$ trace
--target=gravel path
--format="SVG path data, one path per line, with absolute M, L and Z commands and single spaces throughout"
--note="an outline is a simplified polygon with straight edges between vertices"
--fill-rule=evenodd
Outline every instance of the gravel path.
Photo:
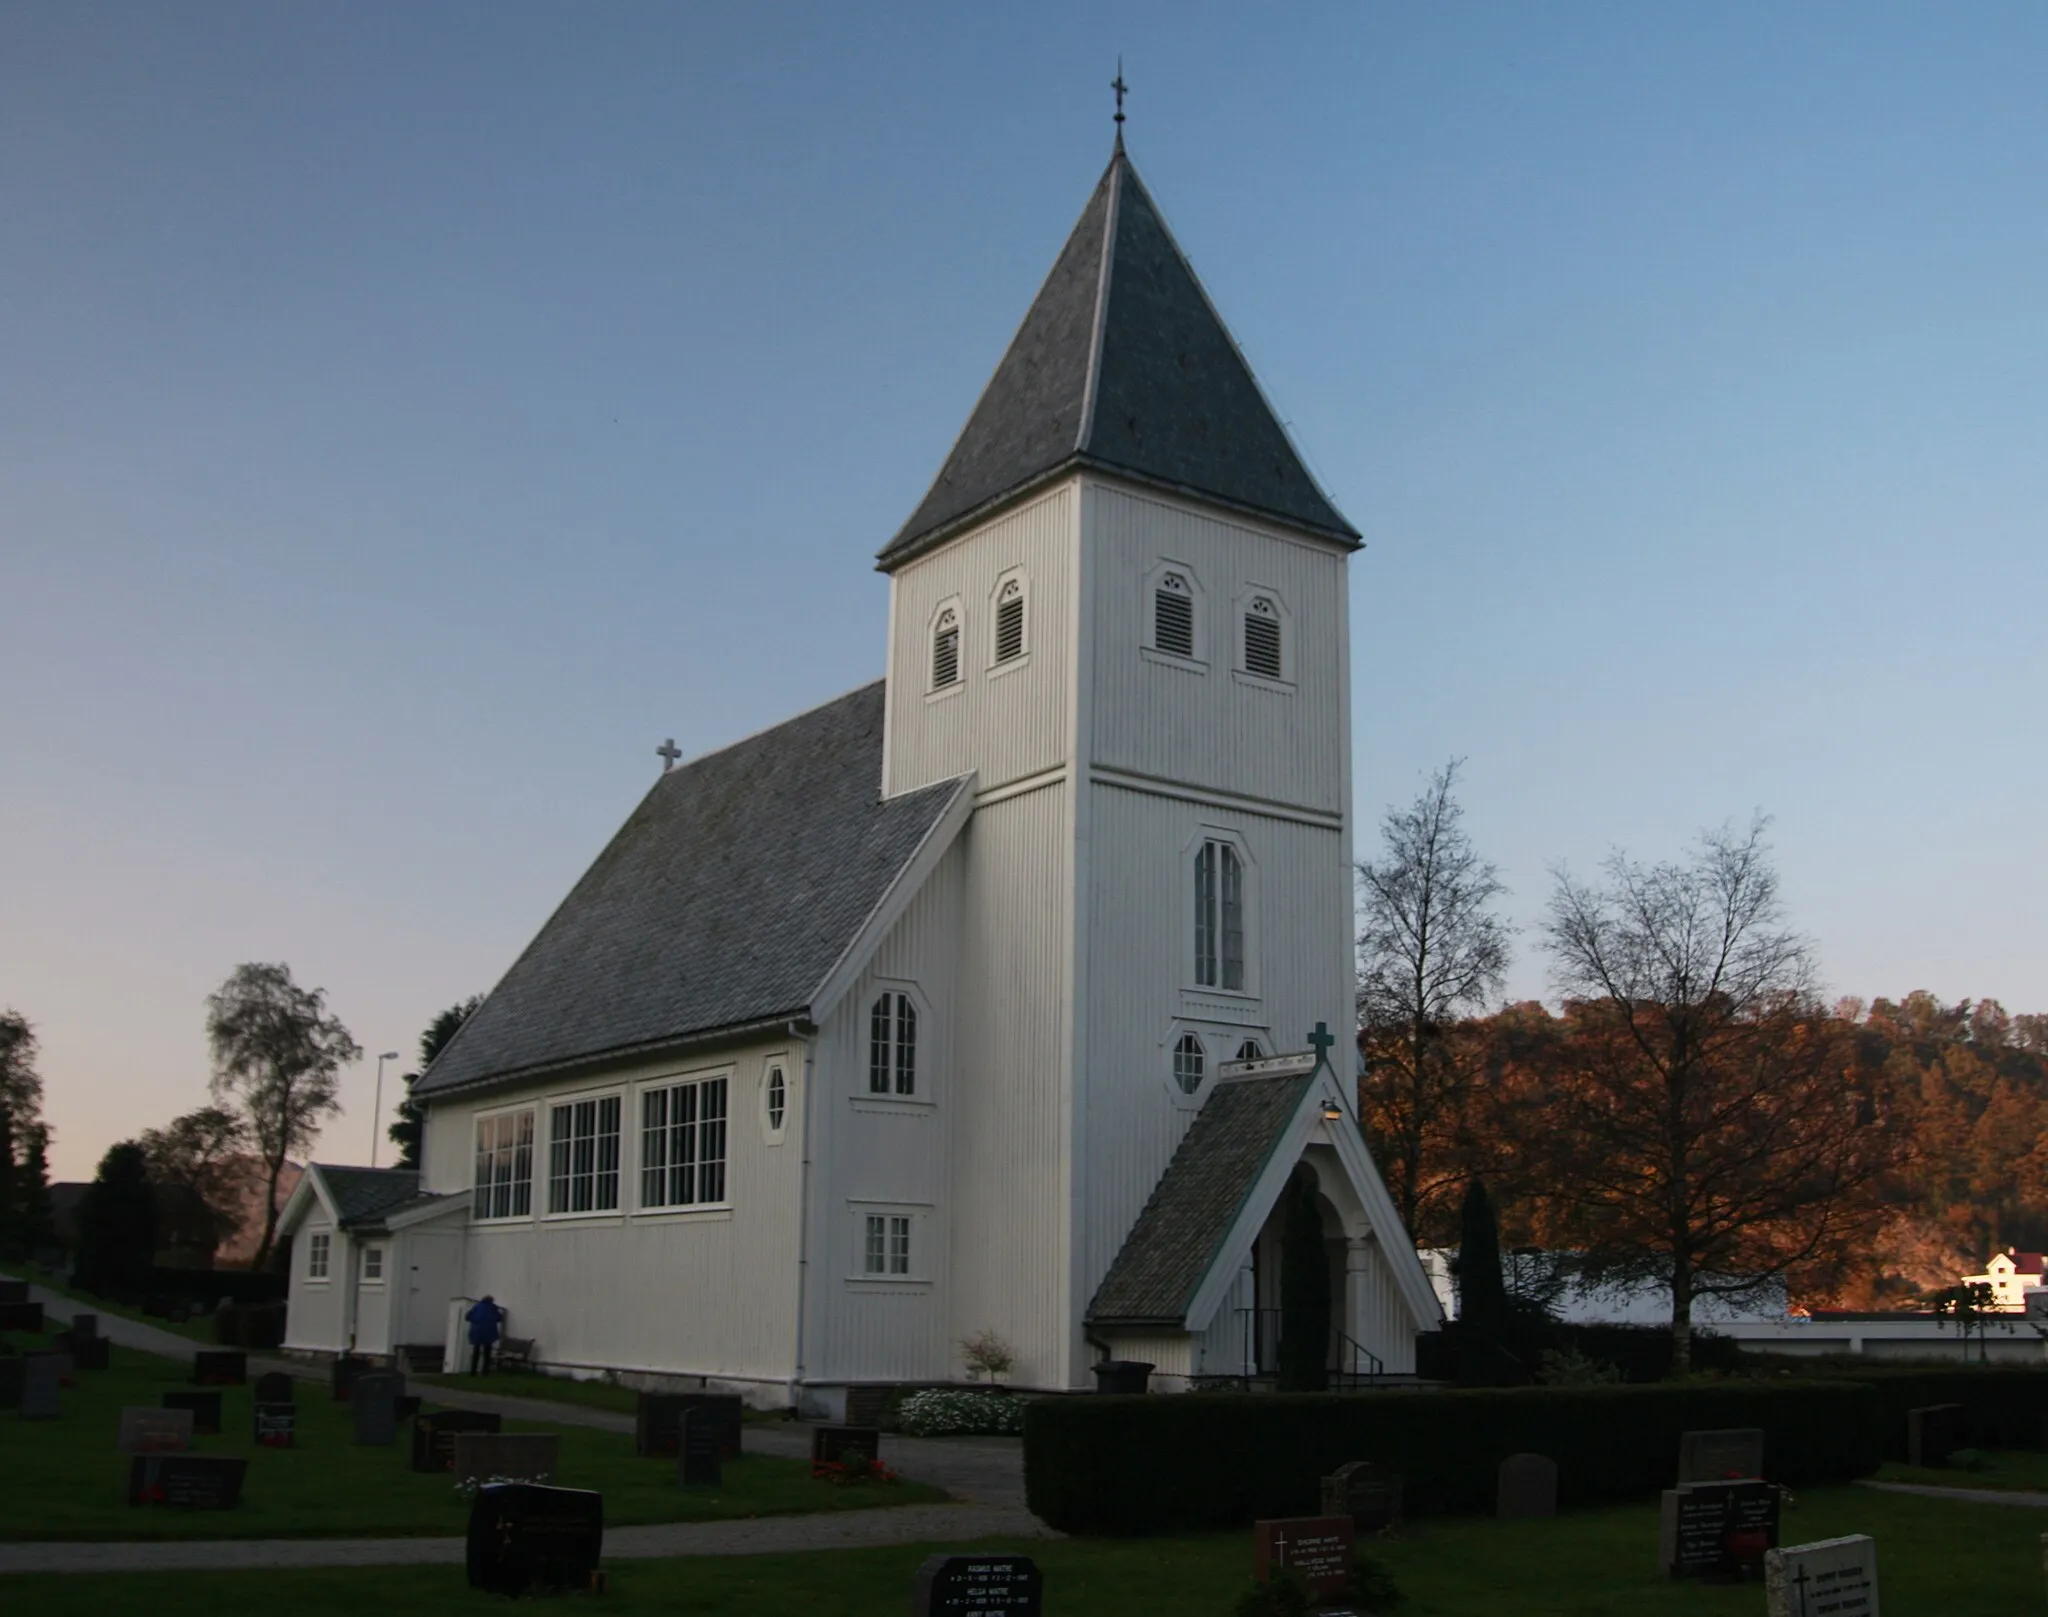
M 891 1434 L 884 1442 L 888 1461 L 906 1476 L 944 1488 L 954 1502 L 823 1514 L 622 1527 L 607 1530 L 603 1549 L 607 1559 L 786 1553 L 901 1543 L 1054 1536 L 1025 1509 L 1021 1441 L 1014 1438 L 915 1439 Z M 351 1539 L 81 1543 L 0 1543 L 0 1573 L 219 1570 L 462 1563 L 465 1546 L 460 1538 Z M 635 1421 L 624 1413 L 492 1393 L 478 1386 L 419 1383 L 412 1389 L 447 1407 L 493 1411 L 510 1418 L 630 1433 Z M 118 1344 L 175 1359 L 187 1359 L 201 1344 L 153 1326 L 101 1313 L 99 1332 Z M 802 1459 L 809 1455 L 810 1427 L 794 1423 L 748 1423 L 743 1440 L 748 1451 Z M 325 1384 L 324 1366 L 251 1357 L 252 1373 L 281 1369 L 302 1381 Z M 60 1320 L 86 1307 L 37 1287 L 32 1293 Z
M 2025 1508 L 2048 1509 L 2048 1493 L 2036 1491 L 2005 1490 L 1879 1481 L 1862 1479 L 1858 1485 L 1877 1490 L 1968 1502 L 2000 1504 Z

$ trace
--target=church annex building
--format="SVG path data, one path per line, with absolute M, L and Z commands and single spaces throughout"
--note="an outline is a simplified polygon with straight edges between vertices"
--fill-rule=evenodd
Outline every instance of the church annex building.
M 851 1385 L 962 1379 L 961 1339 L 991 1330 L 1012 1345 L 1016 1387 L 1082 1390 L 1103 1357 L 1153 1362 L 1155 1389 L 1274 1369 L 1284 1191 L 1312 1187 L 1327 1252 L 1333 1369 L 1413 1372 L 1415 1335 L 1440 1321 L 1438 1302 L 1365 1148 L 1354 1116 L 1348 1035 L 1303 1055 L 1311 1028 L 1353 1026 L 1348 561 L 1360 539 L 1307 472 L 1120 145 L 926 498 L 877 560 L 891 582 L 885 678 L 664 775 L 415 1088 L 427 1112 L 420 1172 L 315 1166 L 285 1212 L 293 1244 L 288 1349 L 377 1354 L 449 1340 L 467 1300 L 492 1293 L 546 1366 L 708 1379 L 763 1404 L 837 1414 Z

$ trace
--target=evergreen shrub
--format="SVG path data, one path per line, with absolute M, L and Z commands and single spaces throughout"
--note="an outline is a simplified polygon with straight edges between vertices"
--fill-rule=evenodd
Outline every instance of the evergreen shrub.
M 1088 1397 L 1031 1400 L 1024 1422 L 1027 1492 L 1032 1512 L 1062 1531 L 1130 1535 L 1227 1526 L 1261 1518 L 1312 1515 L 1319 1509 L 1319 1479 L 1349 1460 L 1375 1460 L 1402 1473 L 1408 1514 L 1488 1513 L 1495 1509 L 1498 1462 L 1515 1452 L 1537 1452 L 1558 1461 L 1560 1504 L 1582 1505 L 1651 1499 L 1673 1484 L 1683 1431 L 1751 1426 L 1764 1428 L 1766 1477 L 1793 1487 L 1848 1480 L 1874 1471 L 1881 1459 L 1880 1396 L 1868 1382 L 1788 1381 L 1510 1389 L 1375 1395 L 1248 1395 Z

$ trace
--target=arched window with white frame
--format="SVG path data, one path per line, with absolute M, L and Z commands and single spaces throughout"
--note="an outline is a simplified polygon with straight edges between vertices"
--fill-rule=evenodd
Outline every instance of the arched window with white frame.
M 1237 847 L 1225 838 L 1207 837 L 1197 845 L 1194 862 L 1194 975 L 1197 986 L 1240 992 L 1246 989 L 1245 948 L 1245 884 L 1243 859 Z
M 1256 592 L 1246 601 L 1242 621 L 1242 667 L 1244 672 L 1259 678 L 1282 682 L 1287 678 L 1284 616 L 1274 596 Z
M 991 666 L 996 669 L 1023 659 L 1028 648 L 1027 631 L 1027 591 L 1022 574 L 1013 573 L 1004 577 L 999 583 L 994 596 L 994 629 Z
M 1150 606 L 1151 624 L 1150 644 L 1153 650 L 1163 655 L 1193 660 L 1198 653 L 1197 595 L 1191 575 L 1181 569 L 1169 567 L 1158 571 L 1152 582 Z
M 935 693 L 961 684 L 961 611 L 956 605 L 947 605 L 934 616 L 931 633 L 930 688 Z
M 917 1092 L 917 1039 L 918 1017 L 916 1005 L 908 994 L 892 990 L 881 993 L 870 1007 L 870 1051 L 868 1093 L 879 1096 L 914 1097 Z

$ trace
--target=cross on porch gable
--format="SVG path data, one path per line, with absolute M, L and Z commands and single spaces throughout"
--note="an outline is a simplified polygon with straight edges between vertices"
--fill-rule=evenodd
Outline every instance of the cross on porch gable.
M 1316 1050 L 1318 1065 L 1327 1065 L 1329 1049 L 1336 1043 L 1336 1036 L 1329 1031 L 1325 1022 L 1319 1020 L 1314 1029 L 1307 1037 L 1307 1042 Z

